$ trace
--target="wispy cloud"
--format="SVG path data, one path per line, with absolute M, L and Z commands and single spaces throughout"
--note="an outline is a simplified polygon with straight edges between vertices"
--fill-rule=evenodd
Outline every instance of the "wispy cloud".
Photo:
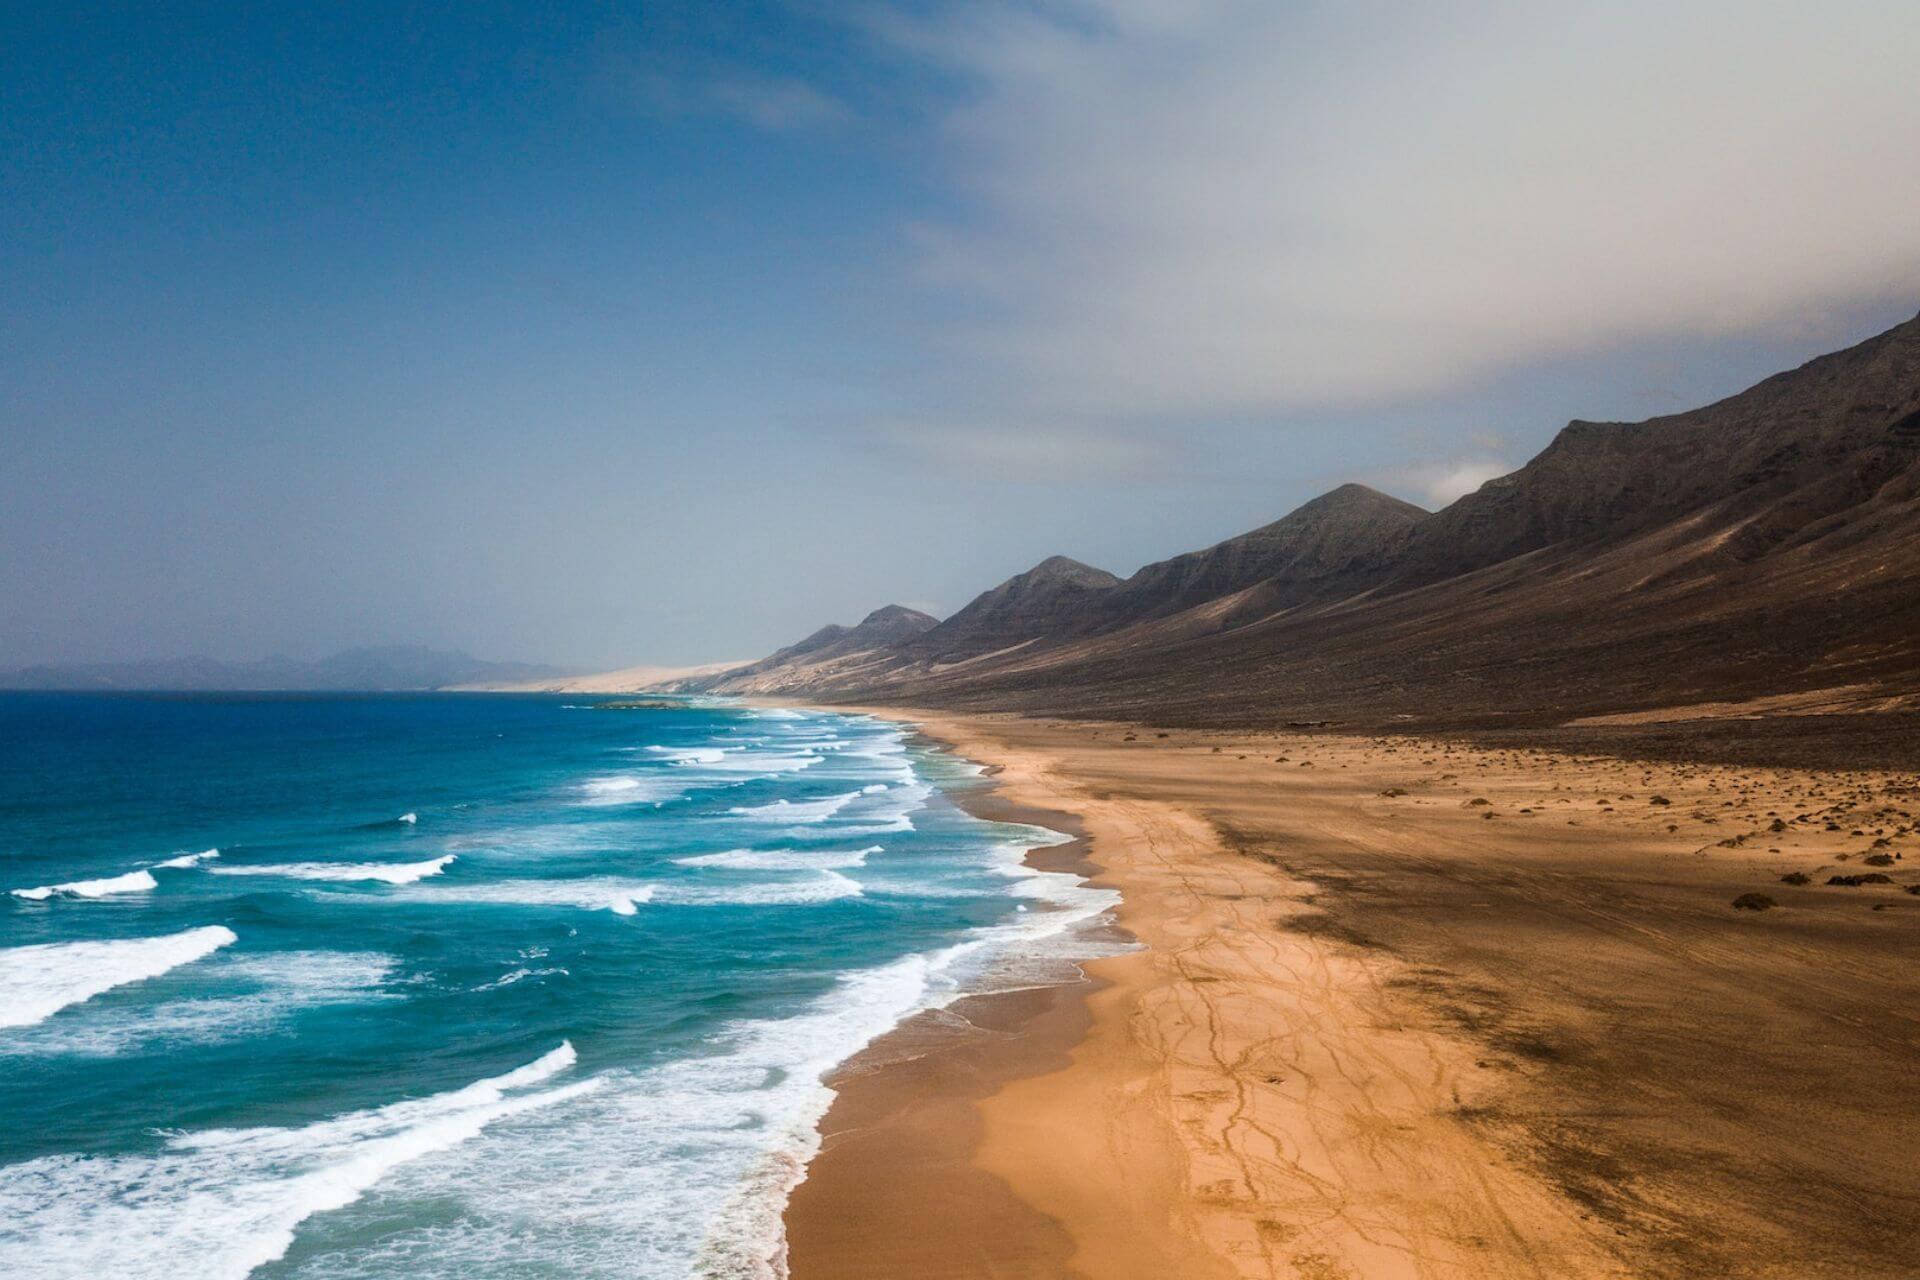
M 601 99 L 663 117 L 719 117 L 732 119 L 765 132 L 783 133 L 830 129 L 854 120 L 854 111 L 838 97 L 800 77 L 754 73 L 724 68 L 690 68 L 671 65 L 656 57 L 625 51 L 603 55 L 591 81 Z
M 1086 479 L 1131 479 L 1150 475 L 1167 462 L 1167 448 L 1158 440 L 1111 432 L 1034 425 L 1006 426 L 990 423 L 896 422 L 867 427 L 859 434 L 874 447 L 926 457 L 946 470 L 987 475 L 1004 480 L 1055 483 Z
M 1487 482 L 1514 470 L 1513 465 L 1496 457 L 1464 457 L 1412 464 L 1385 472 L 1379 477 L 1380 483 L 1418 496 L 1425 507 L 1437 510 L 1478 489 Z
M 1905 0 L 1848 0 L 1821 6 L 1763 0 L 1559 5 L 1440 3 L 1416 7 L 1220 0 L 1171 7 L 1139 0 L 979 0 L 929 18 L 884 17 L 874 28 L 902 56 L 933 61 L 968 86 L 945 118 L 939 144 L 963 208 L 913 230 L 923 279 L 941 298 L 968 297 L 976 308 L 946 336 L 1037 412 L 1189 415 L 1274 412 L 1397 401 L 1456 390 L 1514 368 L 1661 338 L 1786 334 L 1844 308 L 1920 292 L 1920 95 L 1913 91 L 1911 51 L 1920 45 L 1920 9 Z
M 824 128 L 843 124 L 853 117 L 846 103 L 801 80 L 793 78 L 748 78 L 732 77 L 715 80 L 704 86 L 700 94 L 713 109 L 764 130 L 775 132 Z

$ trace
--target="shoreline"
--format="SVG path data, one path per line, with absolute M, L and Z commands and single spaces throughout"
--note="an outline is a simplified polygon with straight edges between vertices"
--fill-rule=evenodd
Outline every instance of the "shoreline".
M 787 1208 L 794 1280 L 903 1275 L 1164 1280 L 1238 1276 L 1349 1280 L 1407 1277 L 1906 1276 L 1920 1264 L 1920 1177 L 1905 1155 L 1920 1138 L 1920 1107 L 1882 1088 L 1907 1070 L 1920 1015 L 1920 898 L 1903 893 L 1920 862 L 1893 863 L 1889 886 L 1827 888 L 1826 873 L 1865 859 L 1870 837 L 1920 854 L 1920 778 L 1565 755 L 1408 738 L 1178 731 L 1011 716 L 865 708 L 948 744 L 959 756 L 997 767 L 992 794 L 1081 818 L 1096 884 L 1124 890 L 1117 920 L 1147 949 L 1087 962 L 1088 983 L 965 1011 L 977 1028 L 905 1065 L 844 1069 L 819 1158 Z M 1777 910 L 1738 911 L 1731 899 L 1763 890 Z
M 1015 1079 L 1061 1069 L 1091 1025 L 1085 1001 L 1100 985 L 1079 961 L 1080 979 L 962 997 L 947 1006 L 915 1014 L 851 1058 L 826 1079 L 835 1096 L 819 1124 L 820 1148 L 791 1192 L 784 1213 L 791 1275 L 873 1280 L 950 1275 L 1065 1275 L 1073 1244 L 1058 1224 L 1029 1205 L 974 1160 L 982 1131 L 977 1104 Z M 1066 843 L 1030 847 L 1021 860 L 1027 867 L 1098 883 L 1081 819 L 1071 811 L 1019 803 L 999 784 L 1000 765 L 975 759 L 905 715 L 875 712 L 961 758 L 983 766 L 984 786 L 946 797 L 976 819 L 1049 829 L 1071 837 Z M 849 1201 L 862 1205 L 857 1216 L 844 1212 Z

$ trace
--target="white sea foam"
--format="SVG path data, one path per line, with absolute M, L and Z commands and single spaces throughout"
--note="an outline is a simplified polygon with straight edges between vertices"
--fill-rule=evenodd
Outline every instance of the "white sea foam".
M 158 886 L 149 870 L 142 869 L 117 876 L 64 883 L 11 891 L 14 896 L 30 900 L 40 901 L 55 897 L 97 898 L 120 894 L 150 891 Z
M 823 757 L 810 749 L 792 751 L 750 752 L 738 755 L 729 755 L 705 767 L 724 772 L 744 774 L 764 778 L 808 769 L 820 763 Z
M 911 832 L 916 829 L 913 821 L 905 816 L 883 822 L 836 825 L 830 832 L 833 839 L 865 839 Z M 798 840 L 816 836 L 818 832 L 803 827 L 789 828 L 781 834 L 785 837 Z
M 884 845 L 872 845 L 862 849 L 849 851 L 818 850 L 814 851 L 788 849 L 770 850 L 739 849 L 674 859 L 680 865 L 698 867 L 714 867 L 738 870 L 798 871 L 811 870 L 843 870 L 863 867 L 869 855 L 884 852 Z
M 812 824 L 824 822 L 859 798 L 861 793 L 854 791 L 835 796 L 809 801 L 790 801 L 782 798 L 765 805 L 731 808 L 729 814 L 757 822 Z
M 811 743 L 797 746 L 766 750 L 743 747 L 705 749 L 679 757 L 669 757 L 663 762 L 670 767 L 704 773 L 768 778 L 804 770 L 820 764 L 824 758 Z
M 713 764 L 722 761 L 729 753 L 741 751 L 742 747 L 715 747 L 677 748 L 654 745 L 646 748 L 647 752 L 660 756 L 671 764 Z
M 579 786 L 585 805 L 600 806 L 650 804 L 657 807 L 686 798 L 697 791 L 723 789 L 804 770 L 819 764 L 824 757 L 809 750 L 758 750 L 744 746 L 675 748 L 651 746 L 644 749 L 658 758 L 658 770 L 612 774 L 588 780 Z
M 472 988 L 475 992 L 493 990 L 513 985 L 525 980 L 554 976 L 568 976 L 570 971 L 564 967 L 553 967 L 530 969 L 524 967 L 515 969 L 494 980 L 479 985 Z
M 351 1204 L 398 1168 L 468 1141 L 502 1120 L 586 1096 L 601 1085 L 598 1079 L 539 1089 L 576 1062 L 571 1044 L 564 1044 L 522 1068 L 448 1092 L 345 1114 L 301 1127 L 216 1130 L 172 1135 L 158 1153 L 100 1157 L 58 1155 L 9 1166 L 0 1182 L 0 1273 L 50 1280 L 240 1279 L 286 1253 L 301 1222 Z
M 300 1229 L 293 1273 L 305 1280 L 347 1280 L 403 1272 L 412 1280 L 503 1280 L 536 1272 L 577 1277 L 696 1276 L 709 1280 L 775 1280 L 786 1275 L 781 1220 L 786 1197 L 818 1146 L 817 1122 L 832 1098 L 821 1077 L 905 1017 L 975 989 L 1006 989 L 1065 972 L 1087 945 L 1073 935 L 1108 910 L 1115 895 L 1016 865 L 1026 849 L 1050 838 L 1010 839 L 978 861 L 973 833 L 952 852 L 924 845 L 933 866 L 963 862 L 970 887 L 989 866 L 1002 870 L 1022 905 L 1017 917 L 972 933 L 946 950 L 851 975 L 793 1017 L 724 1027 L 700 1056 L 596 1077 L 577 1093 L 500 1116 L 419 1153 L 387 1159 L 393 1143 L 422 1141 L 414 1126 L 373 1123 L 405 1103 L 297 1129 L 244 1131 L 253 1138 L 231 1146 L 202 1137 L 169 1141 L 158 1156 L 66 1161 L 45 1171 L 38 1198 L 0 1171 L 0 1271 L 64 1277 L 223 1275 L 233 1253 L 265 1237 L 277 1257 Z M 828 902 L 860 894 L 889 879 L 911 894 L 921 857 L 875 859 L 859 881 L 838 872 L 859 870 L 881 846 L 855 851 L 850 834 L 907 829 L 928 796 L 900 748 L 856 758 L 841 750 L 818 768 L 853 794 L 820 819 L 768 804 L 732 816 L 757 821 L 752 841 L 785 845 L 778 828 L 791 825 L 794 847 L 728 850 L 678 860 L 714 872 L 644 884 L 612 878 L 497 881 L 463 875 L 405 885 L 362 901 L 493 901 L 633 912 L 637 903 L 702 905 Z M 684 785 L 722 773 L 705 762 L 634 761 L 636 772 Z M 529 947 L 485 988 L 500 988 L 547 976 Z M 509 1086 L 518 1072 L 492 1081 L 512 1103 L 516 1090 L 562 1093 L 546 1079 Z M 728 761 L 803 746 L 770 727 L 769 751 L 726 751 Z M 310 1220 L 313 1187 L 328 1188 L 326 1207 L 364 1204 Z M 329 1125 L 367 1125 L 318 1150 Z M 107 1173 L 89 1182 L 82 1163 Z
M 584 910 L 606 910 L 622 916 L 636 915 L 640 906 L 652 903 L 692 906 L 762 906 L 807 905 L 860 896 L 863 886 L 836 870 L 816 864 L 808 868 L 816 873 L 803 878 L 736 884 L 652 884 L 597 877 L 570 879 L 517 879 L 444 886 L 420 886 L 396 896 L 395 901 L 499 905 L 568 907 Z
M 968 991 L 1025 985 L 1072 974 L 1071 959 L 1088 951 L 1077 927 L 1099 920 L 1115 895 L 1019 865 L 1026 849 L 1064 837 L 1014 830 L 1002 844 L 965 859 L 975 870 L 1001 870 L 1026 909 L 939 952 L 851 975 L 791 1018 L 732 1025 L 713 1038 L 710 1053 L 635 1072 L 616 1071 L 597 1078 L 599 1090 L 498 1120 L 452 1153 L 392 1165 L 360 1207 L 309 1223 L 298 1261 L 302 1280 L 338 1280 L 404 1272 L 412 1280 L 502 1280 L 536 1271 L 580 1277 L 696 1276 L 714 1280 L 778 1280 L 786 1275 L 781 1217 L 787 1197 L 819 1145 L 817 1123 L 833 1096 L 821 1080 L 836 1065 L 918 1010 L 937 1007 Z M 829 825 L 802 824 L 818 848 L 742 849 L 695 856 L 712 877 L 659 884 L 658 902 L 728 901 L 721 895 L 772 892 L 825 900 L 862 889 L 850 877 L 826 874 L 854 856 L 844 837 L 848 824 L 907 819 L 909 797 L 873 791 Z M 394 899 L 497 893 L 575 898 L 574 905 L 604 906 L 612 880 L 471 884 L 430 882 L 397 890 Z M 524 956 L 490 987 L 523 982 L 540 975 Z M 52 1274 L 112 1274 L 116 1255 Z M 232 1205 L 256 1186 L 242 1178 L 218 1184 Z M 728 883 L 731 872 L 770 874 L 760 883 Z M 74 1173 L 67 1194 L 94 1194 Z M 90 1218 L 68 1238 L 93 1239 Z M 876 859 L 871 873 L 885 878 L 890 859 Z M 910 892 L 904 861 L 893 873 Z M 160 1271 L 133 1267 L 132 1280 Z
M 303 1009 L 336 1004 L 361 1004 L 399 998 L 386 988 L 395 962 L 377 953 L 301 951 L 222 955 L 205 960 L 196 974 L 196 985 L 225 989 L 216 994 L 176 998 L 149 1005 L 83 1008 L 0 1039 L 0 1054 L 114 1056 L 158 1044 L 205 1044 L 269 1033 Z
M 1119 891 L 1090 885 L 1073 874 L 1045 871 L 1026 865 L 1026 855 L 1033 849 L 1071 842 L 1072 837 L 1044 827 L 1020 826 L 1027 835 L 995 845 L 989 853 L 990 869 L 1012 881 L 1011 893 L 1025 900 L 1015 918 L 980 932 L 986 943 L 978 970 L 969 975 L 975 985 L 989 989 L 1006 989 L 1071 981 L 1081 960 L 1133 950 L 1133 944 L 1114 938 L 1095 939 L 1088 931 L 1106 922 L 1121 900 Z
M 932 786 L 912 779 L 910 774 L 909 783 L 887 787 L 880 792 L 861 791 L 844 798 L 849 805 L 858 800 L 857 806 L 846 810 L 832 828 L 824 832 L 809 831 L 804 827 L 791 828 L 784 833 L 790 839 L 809 839 L 825 833 L 835 839 L 864 838 L 915 831 L 912 815 L 924 807 L 934 790 Z M 817 823 L 822 819 L 813 818 L 804 820 Z
M 205 862 L 220 857 L 220 851 L 215 848 L 196 853 L 182 854 L 155 864 L 155 869 L 185 869 L 195 867 Z
M 376 882 L 397 885 L 408 884 L 440 874 L 457 856 L 449 854 L 420 862 L 388 864 L 370 863 L 333 863 L 309 862 L 282 864 L 230 865 L 208 868 L 213 874 L 225 876 L 259 876 L 324 882 Z
M 666 774 L 617 774 L 588 779 L 580 784 L 578 789 L 583 798 L 582 803 L 593 806 L 648 804 L 658 806 L 684 797 L 693 788 L 685 777 Z
M 1018 923 L 983 931 L 953 947 L 847 976 L 835 991 L 795 1018 L 742 1027 L 738 1047 L 710 1072 L 716 1083 L 669 1097 L 679 1117 L 698 1116 L 707 1139 L 732 1116 L 753 1117 L 758 1124 L 735 1122 L 731 1132 L 753 1135 L 761 1144 L 722 1198 L 698 1182 L 679 1196 L 694 1205 L 719 1203 L 704 1219 L 705 1230 L 692 1275 L 780 1280 L 786 1276 L 783 1217 L 786 1200 L 819 1146 L 818 1121 L 833 1097 L 821 1079 L 836 1066 L 917 1011 L 942 1007 L 972 989 L 966 973 L 980 968 L 991 953 L 1015 946 L 1039 934 Z M 747 1099 L 722 1093 L 729 1073 L 740 1077 L 736 1090 L 747 1083 L 749 1070 L 765 1067 L 764 1099 L 750 1109 Z M 653 1102 L 624 1093 L 608 1096 L 607 1103 L 634 1102 L 650 1112 Z M 642 1080 L 703 1064 L 680 1064 Z M 1110 904 L 1104 897 L 1094 915 Z
M 418 824 L 418 815 L 414 812 L 407 812 L 399 816 L 396 820 L 400 823 L 410 825 Z
M 127 893 L 152 891 L 157 887 L 157 882 L 151 874 L 151 870 L 192 868 L 219 856 L 219 849 L 209 849 L 202 852 L 178 855 L 156 863 L 150 868 L 132 871 L 117 876 L 83 880 L 11 891 L 13 895 L 24 899 L 40 901 L 56 897 L 95 898 Z
M 606 910 L 622 916 L 636 915 L 638 906 L 651 902 L 657 890 L 654 885 L 600 877 L 570 879 L 514 879 L 458 885 L 421 886 L 396 896 L 395 900 L 471 904 L 571 907 L 586 910 Z
M 846 977 L 788 1018 L 730 1024 L 713 1037 L 713 1052 L 635 1072 L 609 1071 L 594 1094 L 495 1126 L 449 1159 L 418 1161 L 382 1183 L 364 1216 L 383 1230 L 358 1230 L 359 1222 L 342 1222 L 336 1238 L 352 1243 L 335 1253 L 305 1253 L 302 1280 L 335 1280 L 404 1273 L 412 1280 L 504 1280 L 536 1273 L 600 1280 L 639 1277 L 698 1277 L 702 1280 L 775 1280 L 786 1275 L 781 1217 L 785 1200 L 819 1146 L 818 1122 L 833 1097 L 821 1078 L 916 1009 L 948 998 L 934 958 L 915 956 Z M 403 1226 L 407 1206 L 425 1200 L 441 1207 L 433 1224 Z
M 863 889 L 859 883 L 835 870 L 819 868 L 814 874 L 803 878 L 726 886 L 705 884 L 689 885 L 661 885 L 655 901 L 701 906 L 754 906 L 808 905 L 861 896 Z
M 891 787 L 884 793 L 885 799 L 875 801 L 861 810 L 862 815 L 870 815 L 877 820 L 890 821 L 906 817 L 924 807 L 933 794 L 934 788 L 930 785 L 916 781 L 908 785 Z
M 833 1096 L 822 1080 L 826 1074 L 919 1008 L 934 1002 L 939 957 L 912 956 L 881 968 L 851 975 L 803 1016 L 749 1028 L 737 1053 L 745 1061 L 771 1065 L 768 1078 L 782 1081 L 768 1090 L 779 1095 L 763 1104 L 766 1145 L 709 1219 L 695 1274 L 784 1280 L 786 1268 L 783 1216 L 786 1201 L 820 1146 L 818 1124 Z
M 0 1027 L 30 1026 L 71 1005 L 79 1004 L 116 987 L 139 982 L 200 959 L 237 940 L 234 933 L 223 926 L 206 926 L 168 935 L 145 938 L 41 944 L 0 950 Z
M 418 1161 L 384 1182 L 367 1221 L 391 1224 L 422 1200 L 449 1207 L 435 1225 L 371 1232 L 343 1222 L 340 1250 L 306 1255 L 301 1273 L 308 1280 L 340 1280 L 405 1271 L 411 1280 L 500 1280 L 540 1269 L 576 1277 L 695 1276 L 711 1280 L 783 1280 L 786 1274 L 782 1219 L 785 1203 L 819 1146 L 818 1122 L 833 1096 L 822 1080 L 834 1067 L 919 1010 L 937 1008 L 972 990 L 1006 988 L 1073 974 L 1065 959 L 1044 975 L 1020 956 L 1046 952 L 1057 936 L 1063 957 L 1089 950 L 1073 931 L 1110 908 L 1115 895 L 1082 887 L 1073 877 L 1014 869 L 1027 848 L 1064 838 L 1039 830 L 985 851 L 985 864 L 1005 868 L 1032 907 L 1009 922 L 975 931 L 954 946 L 850 975 L 791 1018 L 735 1024 L 714 1038 L 714 1052 L 637 1072 L 611 1072 L 593 1095 L 494 1127 L 460 1152 L 460 1160 Z M 1024 881 L 1044 874 L 1049 884 L 1026 886 Z

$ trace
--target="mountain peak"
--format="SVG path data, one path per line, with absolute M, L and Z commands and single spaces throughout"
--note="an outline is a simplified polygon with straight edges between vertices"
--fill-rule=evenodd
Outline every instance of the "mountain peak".
M 1428 511 L 1364 485 L 1349 482 L 1315 498 L 1275 521 L 1200 550 L 1145 566 L 1101 601 L 1100 615 L 1090 623 L 1093 630 L 1106 630 L 1172 614 L 1240 592 L 1259 583 L 1272 583 L 1270 606 L 1288 608 L 1313 598 L 1337 598 L 1370 587 L 1379 567 Z
M 986 591 L 913 643 L 922 655 L 942 660 L 954 660 L 1072 632 L 1092 600 L 1119 585 L 1115 575 L 1058 554 Z
M 938 620 L 925 612 L 897 604 L 890 604 L 871 611 L 858 625 L 856 631 L 883 628 L 889 629 L 924 630 L 938 624 Z
M 1361 483 L 1347 482 L 1311 500 L 1295 510 L 1290 516 L 1311 513 L 1357 513 L 1382 512 L 1400 514 L 1413 513 L 1428 514 L 1424 509 Z
M 1002 585 L 1010 586 L 1016 583 L 1032 584 L 1055 583 L 1097 589 L 1116 585 L 1121 581 L 1116 575 L 1062 555 L 1053 555 Z
M 1854 346 L 1815 358 L 1705 407 L 1634 422 L 1572 421 L 1527 465 L 1455 503 L 1419 528 L 1394 583 L 1398 588 L 1440 581 L 1553 546 L 1572 548 L 1622 542 L 1693 513 L 1707 513 L 1725 529 L 1739 528 L 1738 540 L 1720 544 L 1728 554 L 1750 560 L 1846 512 L 1916 465 L 1903 431 L 1910 415 L 1920 414 L 1920 325 L 1919 316 Z

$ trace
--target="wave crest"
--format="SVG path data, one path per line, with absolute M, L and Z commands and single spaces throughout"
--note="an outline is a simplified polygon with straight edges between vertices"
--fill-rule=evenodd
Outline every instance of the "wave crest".
M 566 1043 L 518 1069 L 444 1093 L 345 1114 L 301 1127 L 212 1130 L 172 1136 L 158 1154 L 43 1157 L 10 1167 L 0 1186 L 0 1221 L 7 1222 L 9 1240 L 37 1275 L 49 1277 L 148 1277 L 189 1275 L 214 1280 L 240 1280 L 285 1254 L 300 1223 L 317 1214 L 346 1207 L 399 1167 L 470 1140 L 501 1119 L 591 1093 L 602 1084 L 598 1078 L 538 1089 L 577 1061 L 572 1044 Z
M 325 882 L 376 882 L 397 885 L 407 884 L 440 874 L 458 855 L 449 854 L 421 862 L 392 864 L 362 863 L 327 863 L 313 862 L 243 866 L 225 866 L 208 868 L 213 874 L 227 876 L 263 876 Z
M 143 869 L 113 877 L 85 880 L 10 891 L 15 896 L 27 900 L 42 901 L 55 897 L 97 898 L 119 894 L 150 891 L 158 886 L 150 871 Z
M 41 944 L 0 950 L 0 1027 L 29 1026 L 42 1021 L 65 1007 L 84 1002 L 111 989 L 155 977 L 197 960 L 238 940 L 236 934 L 223 926 L 205 926 L 173 934 L 147 938 Z

